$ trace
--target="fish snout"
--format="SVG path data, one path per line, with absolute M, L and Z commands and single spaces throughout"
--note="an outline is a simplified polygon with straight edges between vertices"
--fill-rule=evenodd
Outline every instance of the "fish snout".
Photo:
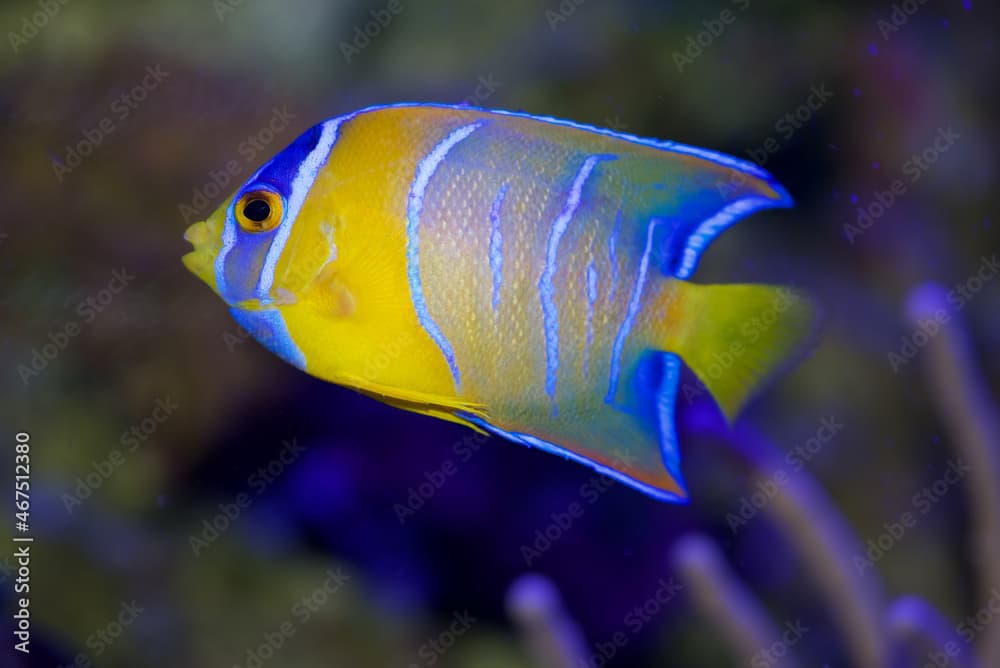
M 215 290 L 214 262 L 221 245 L 221 235 L 216 234 L 210 222 L 206 221 L 199 221 L 189 226 L 184 233 L 184 239 L 193 245 L 193 250 L 181 258 L 184 265 L 194 274 Z

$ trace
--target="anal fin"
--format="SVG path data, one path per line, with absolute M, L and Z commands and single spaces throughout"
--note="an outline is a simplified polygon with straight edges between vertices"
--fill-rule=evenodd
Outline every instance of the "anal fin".
M 673 417 L 674 405 L 681 365 L 676 354 L 650 351 L 643 355 L 628 377 L 627 387 L 622 388 L 623 405 L 610 405 L 602 400 L 578 412 L 562 407 L 558 418 L 552 418 L 547 410 L 535 416 L 534 424 L 500 425 L 486 417 L 465 413 L 458 416 L 483 430 L 515 442 L 542 450 L 585 465 L 600 473 L 660 500 L 679 503 L 686 503 L 688 495 L 680 470 L 680 459 Z

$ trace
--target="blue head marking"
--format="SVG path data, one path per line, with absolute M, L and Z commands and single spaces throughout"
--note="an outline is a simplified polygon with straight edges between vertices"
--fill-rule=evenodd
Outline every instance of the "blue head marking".
M 219 292 L 230 305 L 255 298 L 265 304 L 271 301 L 270 293 L 274 282 L 276 265 L 307 195 L 319 171 L 325 164 L 335 141 L 339 125 L 350 117 L 345 117 L 328 121 L 311 128 L 254 173 L 235 194 L 227 210 L 222 235 L 222 247 L 215 263 L 216 281 Z M 244 194 L 257 191 L 269 191 L 281 197 L 283 215 L 278 225 L 267 232 L 248 232 L 237 224 L 235 207 Z
M 254 311 L 234 307 L 230 309 L 234 318 L 240 326 L 266 348 L 283 360 L 300 369 L 306 369 L 306 358 L 294 341 L 288 329 L 284 318 L 279 310 L 273 308 Z

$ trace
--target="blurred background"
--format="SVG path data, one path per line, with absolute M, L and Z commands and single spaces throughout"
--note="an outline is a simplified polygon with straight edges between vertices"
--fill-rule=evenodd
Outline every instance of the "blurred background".
M 997 231 L 997 7 L 969 0 L 844 3 L 738 0 L 698 2 L 580 0 L 208 1 L 15 0 L 0 5 L 0 115 L 4 164 L 0 190 L 0 351 L 4 490 L 12 490 L 15 433 L 31 435 L 31 655 L 15 652 L 5 633 L 2 666 L 399 667 L 1000 665 L 1000 516 L 996 398 L 1000 392 L 1000 235 Z M 799 286 L 821 303 L 825 319 L 813 350 L 751 405 L 733 431 L 717 428 L 701 394 L 685 384 L 678 409 L 690 505 L 662 504 L 558 458 L 387 406 L 297 372 L 244 336 L 219 299 L 181 266 L 186 225 L 206 216 L 261 164 L 313 124 L 367 105 L 428 100 L 527 111 L 728 152 L 765 166 L 795 196 L 797 208 L 756 214 L 715 241 L 694 278 L 704 282 L 771 282 Z M 11 622 L 17 566 L 12 542 L 0 554 L 4 618 Z M 14 536 L 13 503 L 6 500 L 0 524 Z

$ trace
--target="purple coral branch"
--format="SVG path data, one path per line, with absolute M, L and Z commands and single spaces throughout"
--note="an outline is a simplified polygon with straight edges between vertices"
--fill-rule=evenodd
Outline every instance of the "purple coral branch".
M 887 613 L 887 624 L 892 635 L 911 647 L 911 655 L 914 660 L 914 665 L 931 665 L 950 666 L 954 668 L 978 668 L 979 664 L 969 646 L 956 632 L 954 627 L 942 616 L 938 610 L 918 596 L 906 596 L 894 601 Z
M 889 649 L 884 630 L 884 598 L 882 584 L 874 571 L 864 572 L 855 566 L 856 558 L 864 558 L 863 547 L 847 522 L 816 481 L 807 474 L 800 473 L 788 477 L 788 482 L 779 488 L 766 508 L 797 548 L 818 587 L 826 598 L 836 624 L 844 637 L 853 665 L 865 668 L 883 668 L 887 663 Z M 782 455 L 773 444 L 742 421 L 725 435 L 752 470 L 752 485 L 763 485 L 783 467 Z
M 541 574 L 526 574 L 514 581 L 508 588 L 506 606 L 509 614 L 519 627 L 523 642 L 535 665 L 541 668 L 575 668 L 588 664 L 583 635 L 576 623 L 565 610 L 557 587 L 551 580 Z
M 679 539 L 673 548 L 672 560 L 695 604 L 707 618 L 711 619 L 745 665 L 756 665 L 765 661 L 763 651 L 781 637 L 780 632 L 762 605 L 729 568 L 719 548 L 707 537 L 700 535 L 690 535 Z M 787 667 L 798 665 L 790 653 L 785 655 L 781 665 Z
M 985 605 L 990 597 L 1000 590 L 1000 418 L 972 353 L 968 335 L 958 312 L 951 309 L 945 289 L 936 283 L 927 283 L 913 290 L 907 302 L 907 318 L 929 337 L 923 361 L 928 378 L 929 389 L 952 436 L 953 444 L 960 457 L 965 459 L 970 470 L 966 487 L 972 519 L 972 545 L 973 561 L 979 581 L 980 605 Z M 984 630 L 978 640 L 980 659 L 983 665 L 1000 666 L 1000 625 L 993 624 Z

